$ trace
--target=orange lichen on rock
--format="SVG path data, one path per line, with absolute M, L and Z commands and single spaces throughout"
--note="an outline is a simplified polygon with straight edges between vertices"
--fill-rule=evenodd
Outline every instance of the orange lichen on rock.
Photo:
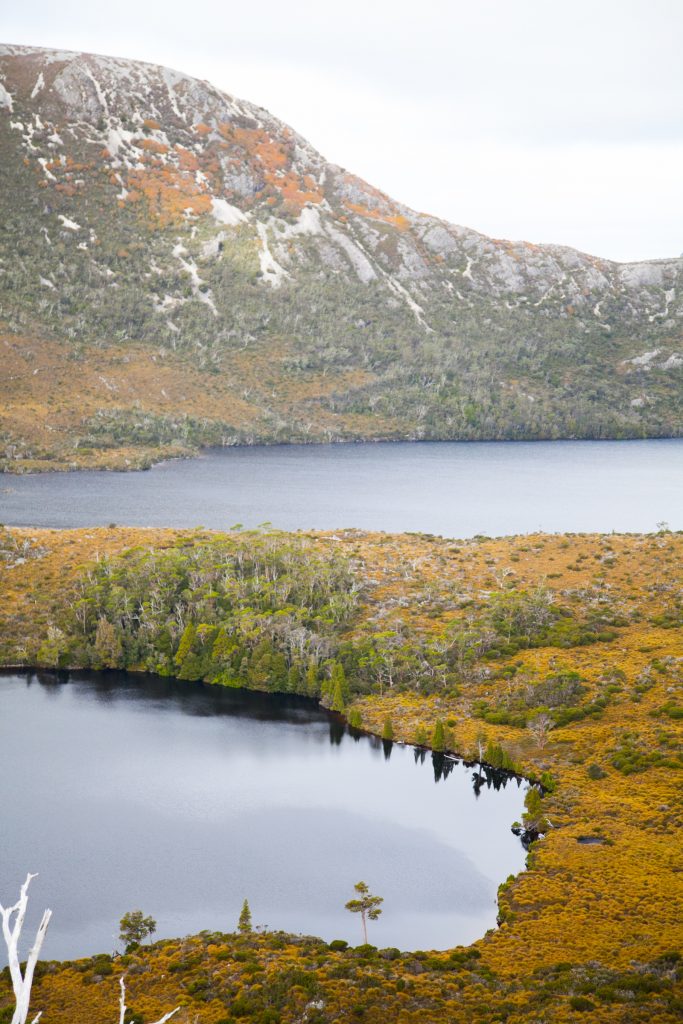
M 266 170 L 272 173 L 279 169 L 285 168 L 289 164 L 290 159 L 286 149 L 281 142 L 274 141 L 263 129 L 253 129 L 230 126 L 230 131 L 225 135 L 240 146 L 251 156 L 259 160 Z
M 129 171 L 127 183 L 130 192 L 124 201 L 134 203 L 144 201 L 149 218 L 159 227 L 182 223 L 187 210 L 196 215 L 208 213 L 211 209 L 211 196 L 202 190 L 195 181 L 174 167 L 157 164 L 156 166 Z
M 150 153 L 165 154 L 169 152 L 169 146 L 154 139 L 144 138 L 135 138 L 133 141 L 133 145 Z
M 392 214 L 376 208 L 370 208 L 357 203 L 346 202 L 345 206 L 353 212 L 361 216 L 392 225 L 400 230 L 406 230 L 409 226 L 409 222 L 406 217 L 400 214 Z
M 286 207 L 295 212 L 299 211 L 308 203 L 318 205 L 324 198 L 322 192 L 315 184 L 309 176 L 303 178 L 294 172 L 290 171 L 270 183 L 275 185 L 280 193 Z
M 226 149 L 237 148 L 236 164 L 243 164 L 245 160 L 263 179 L 266 186 L 265 191 L 272 194 L 266 197 L 268 204 L 273 206 L 279 197 L 285 208 L 294 213 L 298 212 L 308 203 L 319 204 L 323 198 L 322 191 L 310 175 L 303 175 L 292 168 L 291 144 L 275 140 L 262 128 L 247 128 L 222 122 L 218 129 L 224 139 Z
M 185 171 L 196 171 L 199 167 L 199 162 L 197 157 L 193 152 L 177 143 L 173 150 L 177 156 L 179 167 Z
M 347 198 L 343 199 L 343 206 L 354 213 L 367 218 L 393 225 L 401 230 L 409 228 L 409 222 L 405 216 L 396 212 L 396 205 L 383 193 L 354 175 L 346 173 L 342 177 L 342 183 L 351 188 L 352 194 L 358 197 L 362 196 L 364 201 L 358 201 Z

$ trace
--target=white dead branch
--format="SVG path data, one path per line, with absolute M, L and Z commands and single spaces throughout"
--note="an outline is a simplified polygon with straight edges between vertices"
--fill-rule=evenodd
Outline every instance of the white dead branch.
M 120 993 L 119 1003 L 120 1011 L 119 1024 L 124 1024 L 125 1013 L 127 1008 L 125 1002 L 125 985 L 124 976 L 119 979 L 120 988 L 121 992 Z M 165 1024 L 179 1011 L 180 1007 L 177 1008 L 165 1015 L 153 1024 Z
M 0 915 L 2 919 L 2 930 L 7 949 L 8 961 L 16 1004 L 11 1024 L 26 1024 L 29 1009 L 31 990 L 35 968 L 52 914 L 50 909 L 45 910 L 36 935 L 36 939 L 28 957 L 23 975 L 21 971 L 19 952 L 18 947 L 28 902 L 28 889 L 31 881 L 37 875 L 28 873 L 25 881 L 21 888 L 19 899 L 13 906 L 5 908 L 0 903 Z M 119 1002 L 120 1010 L 119 1024 L 123 1024 L 127 1007 L 125 1003 L 125 982 L 122 976 L 120 982 L 121 993 Z M 179 1006 L 158 1020 L 153 1024 L 165 1024 L 180 1010 Z M 37 1024 L 42 1014 L 41 1010 L 33 1019 L 32 1024 Z
M 7 947 L 8 961 L 16 1004 L 11 1024 L 26 1024 L 29 1008 L 32 983 L 35 968 L 52 913 L 49 909 L 45 910 L 37 932 L 34 944 L 29 953 L 23 975 L 21 970 L 18 946 L 28 902 L 28 890 L 31 880 L 37 875 L 29 873 L 21 888 L 19 900 L 13 906 L 5 908 L 0 903 L 0 912 L 4 939 Z M 42 1014 L 41 1010 L 33 1020 L 32 1024 L 36 1024 Z

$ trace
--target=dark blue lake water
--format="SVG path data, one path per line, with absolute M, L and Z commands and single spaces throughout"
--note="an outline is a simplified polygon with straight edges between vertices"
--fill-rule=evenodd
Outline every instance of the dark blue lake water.
M 0 719 L 2 839 L 0 902 L 13 903 L 27 871 L 39 872 L 30 889 L 30 935 L 46 905 L 54 910 L 43 958 L 75 957 L 116 948 L 119 917 L 137 907 L 157 919 L 159 936 L 184 935 L 204 929 L 234 931 L 243 899 L 249 899 L 255 924 L 361 943 L 360 919 L 343 908 L 360 878 L 385 899 L 383 917 L 370 924 L 370 941 L 381 947 L 444 948 L 474 940 L 495 924 L 497 885 L 524 867 L 525 852 L 509 826 L 522 815 L 525 785 L 438 756 L 351 733 L 337 718 L 303 698 L 261 694 L 120 674 L 81 674 L 67 681 L 48 676 L 0 674 Z
M 0 522 L 15 525 L 74 527 L 109 524 L 188 527 L 227 528 L 239 522 L 251 528 L 267 520 L 280 529 L 329 529 L 349 527 L 391 531 L 419 531 L 457 537 L 535 532 L 651 531 L 663 520 L 673 529 L 683 529 L 683 439 L 634 441 L 576 442 L 406 443 L 236 448 L 211 451 L 199 459 L 168 462 L 147 472 L 49 474 L 21 477 L 0 475 Z

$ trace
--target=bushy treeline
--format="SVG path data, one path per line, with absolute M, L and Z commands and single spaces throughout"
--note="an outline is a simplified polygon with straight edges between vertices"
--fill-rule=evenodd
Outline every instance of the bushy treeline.
M 556 594 L 545 588 L 496 591 L 434 633 L 405 623 L 381 630 L 361 602 L 365 585 L 363 565 L 328 541 L 274 531 L 208 535 L 200 532 L 181 536 L 172 546 L 154 549 L 137 547 L 83 568 L 73 589 L 64 592 L 51 625 L 34 655 L 38 665 L 125 669 L 253 689 L 301 693 L 318 699 L 342 712 L 354 694 L 403 690 L 457 695 L 460 687 L 495 672 L 495 662 L 525 648 L 551 645 L 569 647 L 614 637 L 603 622 L 578 615 L 558 603 Z M 525 692 L 523 710 L 552 705 L 547 689 L 557 684 L 552 681 Z M 507 720 L 523 709 L 513 705 L 494 709 Z
M 85 572 L 59 628 L 48 637 L 38 653 L 39 661 L 102 668 L 126 668 L 234 686 L 300 692 L 319 696 L 323 679 L 331 673 L 336 636 L 355 610 L 359 585 L 348 561 L 334 551 L 322 550 L 296 535 L 253 534 L 188 538 L 179 545 L 161 550 L 134 548 L 120 556 L 99 561 Z

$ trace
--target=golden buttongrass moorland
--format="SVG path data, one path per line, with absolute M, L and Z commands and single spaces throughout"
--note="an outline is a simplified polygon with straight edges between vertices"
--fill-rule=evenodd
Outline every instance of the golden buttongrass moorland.
M 315 696 L 364 729 L 434 749 L 435 767 L 448 751 L 516 770 L 542 785 L 542 800 L 529 801 L 524 827 L 544 835 L 530 846 L 528 870 L 500 887 L 498 928 L 470 947 L 440 953 L 331 948 L 319 939 L 277 933 L 204 933 L 188 939 L 162 940 L 114 959 L 105 955 L 72 963 L 40 965 L 31 1006 L 47 1024 L 103 1024 L 115 1018 L 119 975 L 126 973 L 130 1023 L 154 1020 L 177 1005 L 181 1024 L 239 1022 L 425 1022 L 679 1021 L 683 1005 L 679 973 L 683 891 L 681 880 L 681 732 L 683 669 L 682 535 L 664 530 L 652 535 L 540 535 L 455 541 L 424 535 L 392 535 L 350 531 L 331 533 L 235 533 L 113 528 L 66 531 L 14 529 L 0 533 L 0 661 L 7 666 L 124 668 L 262 689 L 290 690 Z M 10 1019 L 11 991 L 6 970 L 0 979 L 0 1020 Z M 180 594 L 185 605 L 184 627 L 172 618 Z
M 248 349 L 223 354 L 220 374 L 213 365 L 201 365 L 184 352 L 127 343 L 71 349 L 45 332 L 16 336 L 5 330 L 0 321 L 0 352 L 4 371 L 0 379 L 0 437 L 5 438 L 0 455 L 1 469 L 19 473 L 49 470 L 146 468 L 164 459 L 195 454 L 199 446 L 285 440 L 316 441 L 405 436 L 407 428 L 394 417 L 337 411 L 327 406 L 337 390 L 362 388 L 374 381 L 373 373 L 363 370 L 349 370 L 333 376 L 316 369 L 294 375 L 288 367 L 293 357 L 292 344 L 283 340 L 268 347 L 255 343 Z M 79 389 L 73 389 L 73 372 L 78 371 Z

